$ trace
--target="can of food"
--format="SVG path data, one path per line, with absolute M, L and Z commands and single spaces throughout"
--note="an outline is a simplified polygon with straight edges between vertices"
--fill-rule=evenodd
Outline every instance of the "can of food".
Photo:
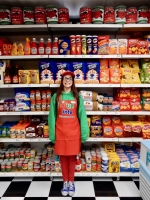
M 129 24 L 133 24 L 137 22 L 137 8 L 135 7 L 130 7 L 127 9 L 126 18 L 126 23 Z
M 9 25 L 11 23 L 11 19 L 10 12 L 9 8 L 5 6 L 0 6 L 0 25 Z
M 86 55 L 87 54 L 86 49 L 86 35 L 82 35 L 82 37 L 81 42 L 82 40 L 81 44 L 82 42 L 82 47 L 81 51 L 82 55 Z
M 115 10 L 115 23 L 118 24 L 125 24 L 126 22 L 126 6 L 120 5 L 121 6 L 117 6 Z
M 149 7 L 148 14 L 148 23 L 150 23 L 150 9 Z
M 102 24 L 104 19 L 104 7 L 102 6 L 97 6 L 93 8 L 92 11 L 92 23 L 95 24 L 95 23 L 98 24 Z
M 71 51 L 71 55 L 76 55 L 76 36 L 75 35 L 71 35 L 70 37 Z
M 88 24 L 92 23 L 92 13 L 91 8 L 87 7 L 81 7 L 80 10 L 80 24 Z
M 44 7 L 40 6 L 37 7 L 36 6 L 34 10 L 35 14 L 35 23 L 38 24 L 46 24 L 46 9 L 45 11 Z
M 58 11 L 57 7 L 53 5 L 50 5 L 46 7 L 46 15 L 47 23 L 50 24 L 57 24 L 58 22 Z
M 115 21 L 115 15 L 114 8 L 110 6 L 111 7 L 105 7 L 104 12 L 104 23 L 107 24 L 113 24 Z
M 24 7 L 23 10 L 23 18 L 24 24 L 34 24 L 34 12 L 33 8 L 29 7 Z
M 148 23 L 148 16 L 147 18 L 148 14 L 148 7 L 146 6 L 142 6 L 138 8 L 138 10 L 137 14 L 138 12 L 137 17 L 138 15 L 137 19 L 137 23 L 143 24 Z
M 98 36 L 96 35 L 94 35 L 92 39 L 92 43 L 93 47 L 92 50 L 92 54 L 98 54 Z
M 12 7 L 11 10 L 11 22 L 13 25 L 22 24 L 23 24 L 23 16 L 22 9 L 19 7 Z
M 147 40 L 148 46 L 148 52 L 150 55 L 150 35 L 145 35 L 144 38 L 145 39 Z
M 82 47 L 81 36 L 82 35 L 76 35 L 76 55 L 81 55 L 82 53 L 82 52 L 81 49 L 82 51 L 81 45 Z
M 90 35 L 89 34 L 86 38 L 86 44 L 87 54 L 90 55 L 92 54 L 92 36 Z
M 59 8 L 58 11 L 58 23 L 61 24 L 68 24 L 69 22 L 69 12 L 68 8 Z

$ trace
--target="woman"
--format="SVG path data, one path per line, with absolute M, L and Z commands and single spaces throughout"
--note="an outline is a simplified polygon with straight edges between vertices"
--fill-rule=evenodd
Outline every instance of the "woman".
M 80 151 L 81 146 L 81 142 L 84 143 L 88 139 L 89 131 L 88 123 L 83 101 L 82 97 L 78 93 L 75 87 L 74 79 L 75 75 L 71 71 L 67 71 L 62 74 L 62 78 L 60 86 L 57 92 L 53 96 L 51 100 L 50 111 L 48 119 L 48 123 L 50 128 L 50 139 L 55 145 L 55 153 L 60 156 L 60 160 L 62 172 L 63 180 L 64 181 L 62 190 L 61 190 L 63 197 L 68 195 L 73 196 L 75 192 L 74 180 L 74 176 L 76 161 L 76 155 L 78 155 Z

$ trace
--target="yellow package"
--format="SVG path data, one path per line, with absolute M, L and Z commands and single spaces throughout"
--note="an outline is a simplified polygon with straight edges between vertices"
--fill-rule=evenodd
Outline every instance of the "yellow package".
M 91 124 L 91 118 L 88 117 L 87 119 L 88 123 L 89 128 Z
M 132 73 L 132 84 L 141 84 L 140 77 L 139 79 L 139 74 L 137 73 Z
M 132 60 L 128 60 L 129 64 L 132 69 L 132 73 L 139 73 L 140 72 L 138 60 L 136 59 L 130 59 Z
M 17 56 L 18 53 L 16 52 L 18 51 L 17 44 L 15 42 L 12 46 L 11 56 L 12 55 L 13 56 Z
M 27 70 L 19 70 L 18 74 L 19 72 L 19 84 L 29 84 L 30 82 L 29 75 L 29 71 Z
M 115 152 L 115 143 L 113 142 L 107 142 L 105 143 L 104 144 L 104 148 L 106 152 Z
M 109 168 L 108 166 L 109 170 L 107 170 L 111 173 L 119 173 L 120 171 L 120 158 L 118 157 L 112 157 L 114 158 L 110 158 L 109 161 Z
M 120 59 L 120 63 L 119 61 L 120 68 L 130 68 L 130 67 L 129 63 L 127 59 Z
M 29 84 L 39 84 L 39 70 L 29 70 Z
M 24 55 L 24 47 L 22 43 L 21 42 L 18 46 L 18 55 L 20 56 Z
M 121 83 L 124 84 L 131 84 L 132 82 L 132 69 L 127 68 L 123 68 L 121 69 L 122 73 L 122 78 Z

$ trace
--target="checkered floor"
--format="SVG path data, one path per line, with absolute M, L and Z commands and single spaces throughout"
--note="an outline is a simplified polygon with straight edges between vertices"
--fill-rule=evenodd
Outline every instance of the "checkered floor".
M 139 179 L 135 178 L 121 177 L 119 182 L 114 178 L 105 178 L 75 177 L 75 183 L 76 191 L 74 197 L 62 197 L 61 192 L 62 185 L 63 183 L 61 178 L 56 178 L 52 181 L 50 181 L 50 177 L 31 177 L 23 178 L 17 177 L 13 178 L 9 177 L 5 178 L 0 176 L 0 200 L 143 200 L 140 196 L 139 189 Z

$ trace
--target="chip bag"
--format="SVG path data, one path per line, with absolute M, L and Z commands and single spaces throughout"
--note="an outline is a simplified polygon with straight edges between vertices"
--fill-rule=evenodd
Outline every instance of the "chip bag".
M 120 99 L 120 111 L 130 111 L 130 103 L 128 99 Z
M 125 69 L 127 68 L 123 68 L 121 69 L 122 73 L 122 78 L 121 83 L 124 84 L 131 84 L 133 82 L 132 79 L 132 69 L 127 69 L 129 68 Z
M 142 109 L 141 103 L 139 98 L 135 99 L 130 99 L 130 110 L 133 111 L 141 111 Z
M 111 116 L 104 116 L 102 119 L 102 124 L 105 125 L 111 125 L 112 124 L 112 120 Z
M 132 60 L 128 60 L 130 67 L 132 68 L 132 72 L 135 73 L 139 73 L 140 72 L 138 60 L 136 59 L 130 59 Z
M 131 95 L 130 88 L 120 88 L 119 97 L 119 98 L 123 99 L 127 99 L 131 98 Z
M 109 69 L 101 69 L 100 72 L 100 83 L 106 84 L 109 83 Z
M 114 136 L 116 137 L 120 137 L 118 138 L 123 137 L 123 125 L 113 125 Z
M 117 58 L 110 58 L 109 61 L 109 68 L 114 69 L 119 68 L 119 59 Z
M 100 61 L 100 65 L 101 69 L 108 69 L 108 65 L 109 67 L 108 62 L 108 58 L 101 58 Z
M 112 126 L 108 126 L 104 125 L 103 128 L 103 137 L 110 138 L 114 138 L 113 126 L 112 128 Z
M 132 73 L 132 84 L 141 84 L 140 78 L 138 73 Z
M 132 126 L 130 122 L 128 121 L 124 121 L 122 122 L 123 126 L 123 136 L 126 137 L 132 137 Z
M 133 98 L 134 99 L 139 98 L 140 100 L 140 92 L 139 88 L 131 88 L 130 91 L 130 98 L 132 99 Z
M 121 70 L 116 68 L 117 69 L 110 69 L 110 83 L 115 84 L 120 84 L 121 82 Z

